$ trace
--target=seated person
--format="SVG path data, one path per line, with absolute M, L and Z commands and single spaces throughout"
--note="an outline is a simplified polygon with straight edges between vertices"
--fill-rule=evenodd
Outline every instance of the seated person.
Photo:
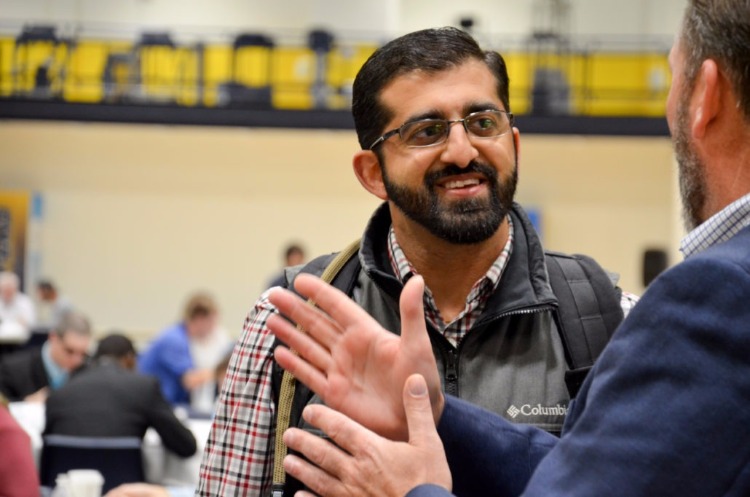
M 39 497 L 39 480 L 33 458 L 31 442 L 27 434 L 11 415 L 7 408 L 7 400 L 0 394 L 0 447 L 3 447 L 0 451 L 0 495 L 16 497 Z
M 49 339 L 42 347 L 19 351 L 3 358 L 0 368 L 0 393 L 4 394 L 10 401 L 45 401 L 49 389 L 54 390 L 63 386 L 70 376 L 86 363 L 92 335 L 89 320 L 80 313 L 73 311 L 68 313 L 50 333 Z
M 38 319 L 37 326 L 52 328 L 69 312 L 74 308 L 70 301 L 64 296 L 59 293 L 57 288 L 51 280 L 44 279 L 38 281 L 36 286 L 38 299 Z
M 165 448 L 182 457 L 192 456 L 196 451 L 196 441 L 191 431 L 178 420 L 168 402 L 164 399 L 156 379 L 135 372 L 136 352 L 131 341 L 121 334 L 111 334 L 100 341 L 92 365 L 78 375 L 62 388 L 49 395 L 46 406 L 46 423 L 44 434 L 54 434 L 97 437 L 143 437 L 148 427 L 153 427 L 159 435 Z
M 8 271 L 4 271 L 0 273 L 0 336 L 4 336 L 10 338 L 17 338 L 22 341 L 28 338 L 30 328 L 34 326 L 36 321 L 36 313 L 32 300 L 25 294 L 20 291 L 19 286 L 20 282 L 18 277 L 15 273 Z
M 182 320 L 162 331 L 159 335 L 140 356 L 138 365 L 141 372 L 155 376 L 159 380 L 165 398 L 174 405 L 190 405 L 192 393 L 197 394 L 204 387 L 210 388 L 213 394 L 214 373 L 213 369 L 223 356 L 230 343 L 229 338 L 217 340 L 217 334 L 223 333 L 218 326 L 218 306 L 212 297 L 203 293 L 197 293 L 190 297 L 185 307 Z M 213 361 L 204 361 L 203 348 L 212 350 Z M 217 341 L 223 344 L 217 347 Z

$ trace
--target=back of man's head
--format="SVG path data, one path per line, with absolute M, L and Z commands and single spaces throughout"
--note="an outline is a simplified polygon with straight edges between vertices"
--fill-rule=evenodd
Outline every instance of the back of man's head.
M 690 0 L 686 9 L 680 39 L 685 55 L 685 80 L 693 83 L 703 60 L 712 59 L 717 62 L 731 84 L 738 101 L 737 105 L 742 111 L 745 119 L 750 125 L 750 4 L 745 0 Z
M 125 367 L 131 370 L 134 366 L 134 361 L 136 354 L 135 348 L 131 340 L 121 333 L 111 333 L 99 341 L 94 358 L 97 361 L 107 358 L 117 361 Z

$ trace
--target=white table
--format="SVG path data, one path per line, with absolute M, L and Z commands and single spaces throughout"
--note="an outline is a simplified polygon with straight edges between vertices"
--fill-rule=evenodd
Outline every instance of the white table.
M 45 425 L 45 407 L 43 403 L 25 402 L 10 402 L 8 407 L 11 414 L 29 436 L 31 440 L 32 450 L 35 462 L 38 468 L 39 466 L 42 444 L 42 435 Z
M 181 420 L 192 431 L 197 443 L 197 452 L 192 456 L 183 459 L 165 449 L 156 431 L 152 429 L 148 430 L 144 439 L 143 449 L 144 463 L 147 479 L 151 482 L 167 485 L 188 486 L 197 486 L 201 460 L 212 422 L 206 419 L 196 419 L 189 418 Z

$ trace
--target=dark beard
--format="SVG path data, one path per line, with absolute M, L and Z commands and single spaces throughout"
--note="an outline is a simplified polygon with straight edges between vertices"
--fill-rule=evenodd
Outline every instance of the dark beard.
M 413 190 L 390 181 L 384 164 L 382 168 L 384 185 L 390 201 L 408 217 L 422 226 L 435 236 L 452 244 L 475 244 L 486 240 L 494 234 L 511 209 L 517 184 L 517 167 L 514 167 L 509 182 L 499 183 L 497 171 L 488 165 L 473 161 L 465 169 L 454 165 L 448 166 L 441 170 L 429 173 L 425 177 L 423 187 Z M 440 179 L 467 173 L 478 173 L 484 176 L 489 186 L 489 197 L 469 199 L 442 204 L 434 186 Z
M 688 135 L 689 122 L 687 113 L 688 105 L 684 102 L 680 102 L 677 112 L 675 131 L 673 135 L 673 144 L 678 167 L 679 184 L 681 197 L 683 222 L 687 231 L 691 231 L 703 222 L 702 213 L 706 200 L 706 185 L 704 171 L 704 166 L 694 149 Z

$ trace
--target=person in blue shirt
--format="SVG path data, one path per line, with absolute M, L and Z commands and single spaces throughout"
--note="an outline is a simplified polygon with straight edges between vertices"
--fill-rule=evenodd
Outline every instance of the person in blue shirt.
M 202 342 L 206 341 L 217 331 L 218 317 L 218 307 L 215 301 L 210 295 L 203 293 L 196 293 L 189 298 L 185 306 L 181 320 L 163 330 L 140 356 L 138 362 L 139 372 L 155 376 L 159 381 L 165 397 L 172 405 L 186 405 L 190 403 L 191 392 L 203 386 L 214 382 L 214 374 L 213 367 L 197 367 L 193 351 L 201 346 Z

